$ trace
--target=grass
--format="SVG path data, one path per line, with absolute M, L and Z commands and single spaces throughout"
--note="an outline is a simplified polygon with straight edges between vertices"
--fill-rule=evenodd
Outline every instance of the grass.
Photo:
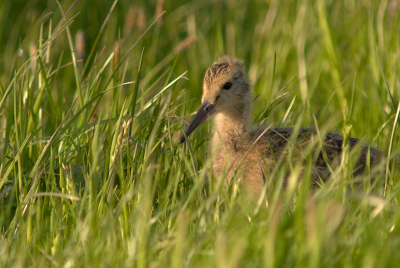
M 280 168 L 268 174 L 265 196 L 260 197 L 258 205 L 244 206 L 246 197 L 236 189 L 226 189 L 211 175 L 209 184 L 205 183 L 211 164 L 207 159 L 211 122 L 206 123 L 191 136 L 190 147 L 176 144 L 186 119 L 200 106 L 202 76 L 207 68 L 219 55 L 228 54 L 244 59 L 255 93 L 254 118 L 266 126 L 310 126 L 318 129 L 320 138 L 328 131 L 362 139 L 395 158 L 400 150 L 399 137 L 396 125 L 400 106 L 399 55 L 400 48 L 398 36 L 400 7 L 396 1 L 328 1 L 142 1 L 100 1 L 94 5 L 90 1 L 64 2 L 34 0 L 30 1 L 3 1 L 0 5 L 0 76 L 0 128 L 2 133 L 0 167 L 0 267 L 282 267 L 398 267 L 400 262 L 400 237 L 399 176 L 395 165 L 385 160 L 387 186 L 380 181 L 370 182 L 376 171 L 369 167 L 356 185 L 351 175 L 352 154 L 347 148 L 332 180 L 312 191 L 308 186 L 312 147 L 304 153 L 305 161 L 280 160 Z M 288 188 L 281 187 L 287 171 L 291 173 Z M 305 165 L 303 183 L 297 184 L 301 165 Z

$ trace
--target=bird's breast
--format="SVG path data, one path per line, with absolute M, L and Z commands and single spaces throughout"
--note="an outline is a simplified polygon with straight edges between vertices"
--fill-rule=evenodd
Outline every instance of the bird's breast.
M 263 172 L 261 166 L 260 159 L 257 155 L 257 151 L 256 147 L 249 151 L 251 145 L 248 144 L 248 141 L 243 141 L 241 138 L 233 137 L 229 140 L 222 140 L 217 136 L 214 135 L 210 145 L 210 155 L 212 158 L 212 162 L 214 177 L 218 179 L 224 179 L 226 183 L 230 183 L 232 179 L 239 181 L 242 189 L 247 192 L 259 192 L 264 186 Z

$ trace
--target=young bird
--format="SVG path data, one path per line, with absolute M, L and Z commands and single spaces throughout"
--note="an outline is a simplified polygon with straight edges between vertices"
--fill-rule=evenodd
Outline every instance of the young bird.
M 264 187 L 265 179 L 265 174 L 269 174 L 274 168 L 278 160 L 288 154 L 287 144 L 295 128 L 279 128 L 266 130 L 254 128 L 251 124 L 251 116 L 253 99 L 243 63 L 241 60 L 227 56 L 222 56 L 206 71 L 203 82 L 203 88 L 202 103 L 197 113 L 180 138 L 178 143 L 183 143 L 190 134 L 204 121 L 211 116 L 215 116 L 215 124 L 214 131 L 211 141 L 210 153 L 212 157 L 213 173 L 217 179 L 222 175 L 228 184 L 233 177 L 241 180 L 241 189 L 250 194 L 259 194 Z M 327 179 L 330 174 L 330 168 L 338 165 L 342 149 L 343 137 L 339 135 L 328 133 L 323 141 L 323 145 L 326 156 L 324 160 L 323 152 L 314 149 L 315 154 L 311 178 L 313 183 Z M 370 148 L 364 144 L 360 144 L 359 158 L 354 169 L 354 176 L 363 173 L 366 165 L 368 150 L 370 150 L 370 162 L 372 167 L 382 159 L 382 153 L 376 148 Z M 315 130 L 300 128 L 295 144 L 298 153 L 293 159 L 300 161 L 305 161 L 301 156 L 301 151 L 311 142 L 313 136 L 317 139 Z M 350 138 L 350 148 L 354 148 L 360 140 Z

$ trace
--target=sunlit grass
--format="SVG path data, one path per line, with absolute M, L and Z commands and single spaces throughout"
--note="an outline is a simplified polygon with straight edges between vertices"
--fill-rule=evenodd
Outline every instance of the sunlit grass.
M 215 267 L 277 267 L 290 266 L 313 267 L 398 267 L 400 260 L 400 235 L 399 180 L 396 159 L 400 150 L 397 125 L 400 95 L 398 34 L 400 7 L 396 1 L 241 1 L 160 1 L 121 1 L 92 3 L 79 0 L 71 7 L 64 3 L 37 1 L 19 4 L 8 0 L 0 5 L 0 73 L 0 127 L 2 135 L 0 150 L 0 267 L 7 267 Z M 211 120 L 195 131 L 186 145 L 176 143 L 184 125 L 199 106 L 203 74 L 211 63 L 224 53 L 244 59 L 255 97 L 253 114 L 256 124 L 276 126 L 314 127 L 319 135 L 302 153 L 302 160 L 295 160 L 296 148 L 290 148 L 289 159 L 277 159 L 278 168 L 269 172 L 265 190 L 254 204 L 235 187 L 227 188 L 210 173 L 212 163 L 207 159 Z M 316 188 L 309 188 L 314 150 L 321 150 L 320 141 L 327 131 L 361 139 L 380 149 L 395 161 L 385 161 L 377 167 L 367 167 L 366 173 L 354 179 L 351 174 L 354 153 L 346 149 L 341 162 L 330 180 Z M 283 185 L 289 171 L 288 186 Z M 298 184 L 300 173 L 304 179 Z

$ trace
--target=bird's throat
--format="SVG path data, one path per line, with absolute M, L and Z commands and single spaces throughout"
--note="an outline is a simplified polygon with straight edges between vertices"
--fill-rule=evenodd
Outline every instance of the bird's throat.
M 252 107 L 251 103 L 243 104 L 236 107 L 238 109 L 233 109 L 219 112 L 215 117 L 215 128 L 214 135 L 217 135 L 220 140 L 224 141 L 228 141 L 234 139 L 232 138 L 237 138 L 247 134 L 250 128 L 251 116 Z

